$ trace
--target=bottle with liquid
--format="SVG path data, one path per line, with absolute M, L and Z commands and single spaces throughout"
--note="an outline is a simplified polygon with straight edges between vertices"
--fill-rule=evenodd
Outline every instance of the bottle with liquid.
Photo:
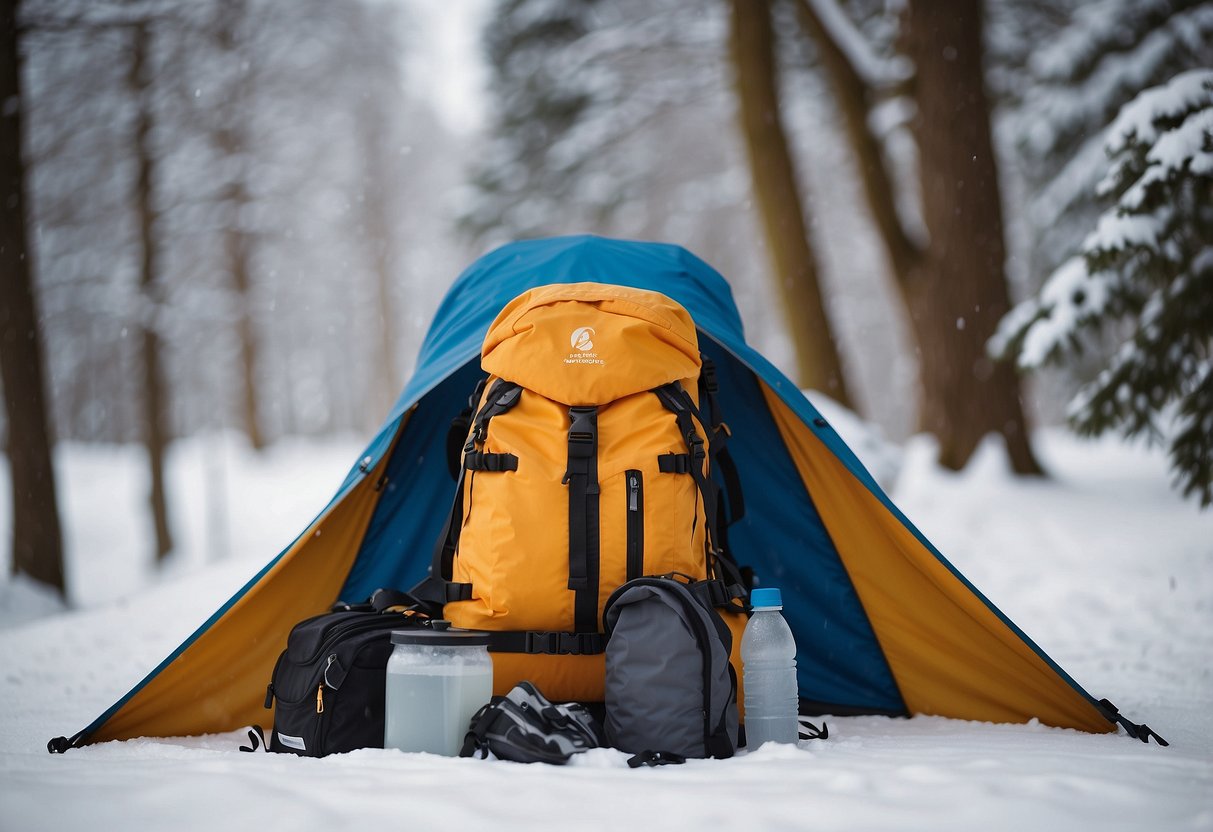
M 492 696 L 492 662 L 487 650 L 488 634 L 450 629 L 447 621 L 434 621 L 432 630 L 418 629 L 392 631 L 394 650 L 388 661 L 386 671 L 384 747 L 449 756 L 458 756 L 472 716 Z
M 746 626 L 741 642 L 741 656 L 743 664 L 746 748 L 753 751 L 766 742 L 796 743 L 798 739 L 798 690 L 796 672 L 796 646 L 791 630 L 781 614 L 782 604 L 779 588 L 757 588 L 750 593 L 753 613 Z

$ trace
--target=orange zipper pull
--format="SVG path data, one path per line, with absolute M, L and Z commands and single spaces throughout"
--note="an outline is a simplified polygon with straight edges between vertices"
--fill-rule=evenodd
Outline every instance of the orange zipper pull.
M 316 713 L 321 715 L 324 711 L 324 696 L 323 692 L 324 688 L 324 684 L 322 683 L 318 685 L 316 697 Z

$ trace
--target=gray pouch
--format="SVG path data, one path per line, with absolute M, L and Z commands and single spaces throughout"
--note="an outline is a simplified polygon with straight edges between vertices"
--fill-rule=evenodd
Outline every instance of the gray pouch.
M 606 602 L 603 615 L 606 638 L 605 704 L 606 708 L 605 732 L 608 745 L 638 755 L 648 752 L 687 758 L 731 757 L 737 745 L 739 716 L 736 701 L 737 680 L 729 659 L 733 635 L 694 583 L 688 584 L 669 576 L 636 578 L 617 589 Z

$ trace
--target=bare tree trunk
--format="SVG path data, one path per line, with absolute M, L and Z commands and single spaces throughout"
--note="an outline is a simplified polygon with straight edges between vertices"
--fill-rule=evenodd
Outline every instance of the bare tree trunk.
M 820 293 L 817 268 L 797 186 L 798 181 L 780 115 L 774 40 L 768 0 L 732 0 L 731 54 L 735 70 L 742 129 L 745 137 L 756 199 L 795 351 L 799 386 L 820 390 L 849 407 L 854 407 L 847 391 L 842 364 Z
M 252 305 L 251 266 L 250 248 L 253 242 L 252 238 L 240 228 L 240 218 L 244 207 L 250 202 L 243 182 L 235 182 L 228 192 L 229 221 L 225 233 L 226 249 L 232 285 L 238 300 L 238 331 L 241 359 L 241 398 L 244 429 L 253 450 L 263 450 L 268 442 L 261 427 L 260 404 L 260 392 L 257 384 L 258 346 Z
M 980 5 L 972 0 L 911 2 L 911 54 L 918 72 L 913 85 L 918 104 L 917 130 L 924 216 L 931 238 L 925 249 L 916 244 L 897 214 L 895 188 L 879 141 L 867 121 L 876 94 L 840 47 L 810 0 L 797 0 L 801 20 L 818 45 L 820 58 L 838 103 L 848 139 L 856 155 L 864 193 L 910 317 L 911 327 L 919 349 L 922 401 L 919 425 L 939 438 L 941 464 L 957 470 L 965 465 L 983 435 L 994 431 L 1005 437 L 1013 469 L 1020 474 L 1041 473 L 1030 444 L 1019 396 L 1019 380 L 1009 366 L 989 361 L 983 347 L 1009 303 L 1003 264 L 1005 253 L 997 170 L 991 147 L 988 106 L 983 87 Z
M 1 0 L 0 5 L 0 102 L 5 102 L 0 112 L 0 375 L 3 381 L 12 500 L 12 572 L 23 574 L 65 595 L 61 528 L 57 504 L 41 344 L 32 282 L 26 220 L 25 174 L 22 150 L 20 58 L 16 24 L 16 0 Z
M 914 127 L 918 145 L 924 217 L 931 241 L 916 278 L 907 285 L 908 304 L 921 353 L 924 391 L 922 425 L 940 439 L 940 463 L 956 470 L 965 464 L 986 432 L 998 432 L 1004 436 L 1014 469 L 1022 474 L 1041 472 L 1032 452 L 1020 399 L 1019 380 L 1009 364 L 991 361 L 984 346 L 1010 305 L 1005 274 L 1005 248 L 998 173 L 991 140 L 988 104 L 984 87 L 981 0 L 913 0 L 909 3 L 907 49 L 917 69 L 917 114 Z
M 799 0 L 796 7 L 800 20 L 816 44 L 819 60 L 833 91 L 847 139 L 855 155 L 864 195 L 876 227 L 884 244 L 895 279 L 904 286 L 921 261 L 923 252 L 907 232 L 897 211 L 896 193 L 880 140 L 870 127 L 869 112 L 875 101 L 875 92 L 858 72 L 824 23 L 817 15 L 812 0 Z
M 377 334 L 378 348 L 377 372 L 368 379 L 373 388 L 368 401 L 369 409 L 366 415 L 375 421 L 366 427 L 373 429 L 392 405 L 403 380 L 397 355 L 395 317 L 392 289 L 396 252 L 392 224 L 394 201 L 385 189 L 385 181 L 395 181 L 388 174 L 388 168 L 394 163 L 386 146 L 388 126 L 379 111 L 373 106 L 363 106 L 359 123 L 363 148 L 362 159 L 364 166 L 362 201 L 366 246 L 375 285 L 375 304 L 372 322 Z
M 259 348 L 252 302 L 252 254 L 256 239 L 243 228 L 243 216 L 251 200 L 247 184 L 248 168 L 245 159 L 249 143 L 242 120 L 249 117 L 247 81 L 242 72 L 234 87 L 226 91 L 215 135 L 216 144 L 227 159 L 233 178 L 224 191 L 226 214 L 225 241 L 229 272 L 238 305 L 238 335 L 241 359 L 241 414 L 245 432 L 252 447 L 261 451 L 268 443 L 262 425 L 260 388 L 257 383 Z M 247 60 L 241 39 L 240 29 L 247 10 L 245 2 L 230 0 L 221 7 L 216 36 L 221 49 L 237 67 Z
M 384 228 L 378 233 L 384 236 L 371 236 L 367 242 L 372 248 L 377 303 L 375 321 L 379 337 L 379 373 L 370 380 L 376 389 L 373 394 L 373 409 L 369 415 L 375 420 L 382 419 L 394 402 L 395 396 L 404 381 L 397 356 L 395 332 L 395 314 L 392 293 L 392 273 L 391 241 L 386 235 L 388 230 Z
M 147 24 L 140 23 L 133 26 L 132 61 L 129 76 L 130 88 L 137 104 L 134 141 L 137 163 L 135 197 L 141 244 L 140 281 L 144 311 L 139 323 L 142 332 L 143 371 L 144 441 L 148 456 L 151 484 L 149 498 L 155 531 L 157 561 L 161 561 L 171 552 L 173 545 L 169 524 L 165 480 L 165 453 L 168 441 L 168 433 L 165 424 L 166 398 L 161 365 L 162 343 L 156 327 L 161 298 L 158 285 L 160 248 L 156 229 L 157 213 L 154 202 L 155 156 L 150 142 L 153 123 L 150 95 L 151 77 L 146 65 L 150 51 L 150 35 Z

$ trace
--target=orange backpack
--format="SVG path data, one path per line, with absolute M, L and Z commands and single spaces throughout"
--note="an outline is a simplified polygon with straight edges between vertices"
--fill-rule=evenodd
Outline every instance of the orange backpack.
M 490 327 L 482 349 L 482 368 L 490 375 L 473 397 L 473 413 L 463 449 L 460 481 L 449 520 L 436 548 L 429 577 L 413 594 L 444 605 L 443 616 L 458 627 L 493 632 L 494 692 L 501 694 L 527 678 L 554 700 L 601 701 L 604 671 L 601 610 L 614 589 L 636 576 L 677 573 L 711 583 L 713 600 L 740 613 L 743 593 L 736 570 L 720 551 L 716 517 L 719 490 L 708 470 L 727 433 L 716 414 L 702 415 L 698 404 L 702 364 L 694 323 L 684 308 L 660 293 L 610 285 L 584 283 L 547 286 L 529 291 L 507 304 Z M 728 615 L 736 632 L 738 645 L 744 615 Z

